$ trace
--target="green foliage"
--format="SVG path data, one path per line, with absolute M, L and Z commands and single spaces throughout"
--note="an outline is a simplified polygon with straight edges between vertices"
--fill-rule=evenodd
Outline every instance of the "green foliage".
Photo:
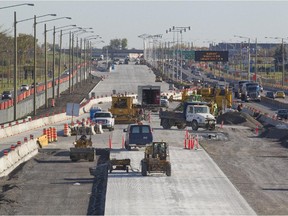
M 112 49 L 120 50 L 121 49 L 127 49 L 128 42 L 129 41 L 125 38 L 121 39 L 114 39 L 110 40 L 110 43 L 109 48 Z

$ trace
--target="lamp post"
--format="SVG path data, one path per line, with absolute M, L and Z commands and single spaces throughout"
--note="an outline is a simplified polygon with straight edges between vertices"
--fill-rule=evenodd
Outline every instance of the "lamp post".
M 0 7 L 0 9 L 5 9 L 15 7 L 27 5 L 28 6 L 34 6 L 34 4 L 28 3 L 20 3 L 22 4 L 17 4 L 3 7 Z
M 77 43 L 76 47 L 77 51 L 76 49 L 77 56 L 76 54 L 77 58 L 76 61 L 77 61 L 76 65 L 78 65 L 79 57 L 79 46 L 78 41 L 79 37 L 78 36 L 82 34 L 89 33 L 94 33 L 94 31 L 88 31 L 85 29 L 93 29 L 91 28 L 81 28 L 82 31 L 81 31 L 77 33 L 75 33 L 75 34 L 77 38 L 76 43 Z M 77 84 L 79 82 L 80 84 L 81 86 L 81 71 L 82 67 L 80 67 L 80 76 L 79 76 L 78 72 L 78 68 L 77 66 L 76 75 L 76 82 Z M 81 46 L 80 48 L 80 55 L 81 53 Z M 80 56 L 80 62 L 81 60 L 81 54 Z M 79 81 L 79 77 L 80 79 L 80 83 Z M 82 41 L 81 39 L 80 41 Z M 82 46 L 82 43 L 81 44 Z
M 282 49 L 282 74 L 281 85 L 284 86 L 285 80 L 285 48 L 284 39 L 288 39 L 287 38 L 275 37 L 264 37 L 266 38 L 277 39 L 281 39 Z
M 87 70 L 86 65 L 86 60 L 87 62 L 86 58 L 87 56 L 86 57 L 87 53 L 86 55 L 87 51 L 85 50 L 89 49 L 89 41 L 90 43 L 90 47 L 91 45 L 90 52 L 89 65 L 90 65 L 92 58 L 92 45 L 91 40 L 97 40 L 99 38 L 103 38 L 101 37 L 96 37 L 92 38 L 84 39 L 84 62 L 85 62 L 84 69 L 85 73 L 84 74 L 85 78 L 84 78 L 85 80 L 87 76 L 86 75 Z M 97 41 L 94 43 L 98 42 L 96 43 L 104 43 L 106 42 L 102 40 L 101 41 Z M 90 75 L 91 73 L 91 65 L 90 67 Z M 108 59 L 108 55 L 107 53 L 107 57 Z M 85 42 L 86 39 L 87 42 Z M 88 46 L 87 44 L 88 42 Z M 87 49 L 86 47 L 87 45 Z
M 250 79 L 250 69 L 251 71 L 250 66 L 250 39 L 251 38 L 242 36 L 234 35 L 234 37 L 242 38 L 247 39 L 248 39 L 248 79 L 250 82 L 251 77 Z
M 38 22 L 37 22 L 36 18 L 37 18 L 34 14 L 34 26 L 33 24 L 34 32 L 34 63 L 33 80 L 34 84 L 33 84 L 34 89 L 33 98 L 33 111 L 34 117 L 36 114 L 36 96 L 37 92 L 36 77 L 36 48 L 37 44 L 36 35 L 36 28 L 37 24 L 44 23 L 57 20 L 64 19 L 71 19 L 71 17 L 61 17 L 53 19 L 46 20 Z M 53 16 L 56 16 L 56 14 L 53 14 Z M 53 74 L 54 72 L 54 67 L 53 69 Z M 54 29 L 55 31 L 55 27 L 54 25 Z
M 22 21 L 18 21 L 17 23 L 16 16 L 16 11 L 14 11 L 14 76 L 13 80 L 14 88 L 14 96 L 13 94 L 14 100 L 14 107 L 13 120 L 16 121 L 17 119 L 17 73 L 18 75 L 17 68 L 18 57 L 17 50 L 17 33 L 16 26 L 18 22 L 22 22 Z M 20 4 L 19 4 L 3 7 L 0 8 L 1 9 L 3 9 L 8 8 L 21 6 L 23 5 L 34 6 L 34 4 L 24 3 Z M 26 20 L 22 20 L 24 21 Z
M 170 30 L 166 30 L 166 33 L 171 32 L 173 32 L 173 43 L 174 41 L 174 34 L 176 31 L 177 35 L 177 44 L 176 61 L 176 74 L 177 78 L 176 78 L 178 81 L 178 63 L 179 57 L 178 59 L 179 53 L 179 48 L 178 37 L 178 33 L 182 34 L 181 35 L 181 47 L 182 45 L 182 35 L 183 31 L 186 32 L 186 30 L 191 30 L 191 27 L 189 26 L 184 27 L 178 26 L 174 26 L 171 28 L 168 29 Z M 180 58 L 181 56 L 180 62 L 181 60 L 180 65 L 180 81 L 182 84 L 182 48 L 180 51 Z M 173 70 L 174 72 L 174 67 Z M 173 77 L 174 79 L 174 76 Z
M 47 90 L 48 92 L 47 76 L 47 32 L 54 30 L 54 28 L 49 30 L 47 30 L 46 25 L 45 23 L 44 26 L 44 41 L 45 49 L 44 47 L 45 51 L 45 73 L 44 71 L 45 75 L 45 108 L 48 108 L 48 94 Z M 55 28 L 56 29 L 64 28 L 69 27 L 71 26 L 76 27 L 76 25 L 65 25 L 67 26 L 63 26 Z M 67 30 L 71 30 L 69 29 L 64 29 Z M 54 77 L 54 72 L 53 75 Z M 54 90 L 53 91 L 54 93 Z
M 16 10 L 14 13 L 14 120 L 18 119 L 17 118 L 17 82 L 18 70 L 17 72 L 18 64 L 17 66 L 18 61 L 17 40 L 17 25 L 18 23 L 27 21 L 35 19 L 33 18 L 35 17 L 31 18 L 25 19 L 17 21 L 16 14 Z M 38 16 L 35 18 L 39 18 L 47 16 L 56 16 L 56 14 L 47 14 L 45 15 Z

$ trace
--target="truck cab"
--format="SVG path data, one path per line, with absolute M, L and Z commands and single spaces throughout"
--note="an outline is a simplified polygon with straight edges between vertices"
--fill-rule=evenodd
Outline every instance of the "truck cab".
M 186 103 L 185 106 L 184 110 L 184 114 L 186 119 L 186 122 L 189 122 L 193 130 L 198 130 L 199 126 L 201 128 L 208 128 L 213 129 L 215 128 L 216 120 L 214 116 L 210 113 L 210 108 L 205 104 L 196 104 Z
M 256 101 L 260 102 L 261 100 L 260 89 L 260 85 L 258 83 L 252 82 L 247 82 L 243 84 L 242 89 L 241 100 L 244 101 L 248 102 L 249 101 Z

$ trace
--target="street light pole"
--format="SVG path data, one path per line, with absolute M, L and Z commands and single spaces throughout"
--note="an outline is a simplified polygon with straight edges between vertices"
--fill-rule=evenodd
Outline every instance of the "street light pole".
M 36 82 L 36 41 L 37 43 L 36 38 L 36 15 L 34 15 L 34 66 L 33 75 L 34 87 L 33 91 L 34 89 L 33 99 L 34 101 L 33 106 L 34 116 L 36 116 L 36 92 L 37 94 L 36 87 L 37 89 Z
M 285 53 L 284 44 L 284 38 L 282 38 L 282 83 L 281 81 L 282 86 L 284 86 L 284 82 L 285 68 L 285 62 L 284 51 Z
M 48 91 L 47 87 L 48 89 L 47 80 L 48 80 L 47 75 L 47 31 L 46 24 L 44 24 L 44 41 L 45 57 L 45 69 L 44 74 L 45 72 L 45 79 L 44 77 L 45 81 L 45 108 L 48 108 Z
M 17 69 L 18 65 L 17 66 L 18 62 L 17 45 L 17 30 L 16 25 L 17 27 L 16 11 L 14 11 L 14 73 L 13 82 L 14 88 L 13 103 L 14 107 L 13 120 L 16 121 L 17 119 L 17 79 L 18 73 Z M 3 7 L 0 8 L 1 9 L 9 8 L 14 7 L 25 5 L 32 6 L 34 6 L 34 4 L 24 3 L 22 4 L 20 4 Z
M 17 78 L 18 74 L 17 70 L 18 64 L 17 66 L 18 61 L 17 50 L 17 36 L 16 23 L 17 25 L 16 16 L 16 10 L 14 13 L 14 75 L 13 79 L 14 85 L 14 96 L 14 121 L 18 120 L 17 119 Z
M 59 56 L 58 71 L 58 82 L 57 95 L 58 99 L 60 96 L 60 82 L 61 66 L 61 57 L 62 41 L 62 30 L 60 30 L 60 34 L 59 49 Z
M 22 3 L 20 4 L 13 5 L 2 7 L 0 7 L 0 9 L 5 9 L 13 7 L 22 6 L 26 5 L 29 6 L 34 6 L 34 4 L 28 3 Z

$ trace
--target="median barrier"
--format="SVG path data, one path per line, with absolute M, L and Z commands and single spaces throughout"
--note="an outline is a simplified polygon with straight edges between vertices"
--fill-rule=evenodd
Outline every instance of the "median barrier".
M 34 156 L 38 153 L 38 148 L 39 148 L 36 142 L 36 140 L 30 140 L 28 142 L 16 147 L 13 151 L 10 151 L 5 155 L 0 158 L 0 177 L 6 176 L 22 163 L 28 160 Z

